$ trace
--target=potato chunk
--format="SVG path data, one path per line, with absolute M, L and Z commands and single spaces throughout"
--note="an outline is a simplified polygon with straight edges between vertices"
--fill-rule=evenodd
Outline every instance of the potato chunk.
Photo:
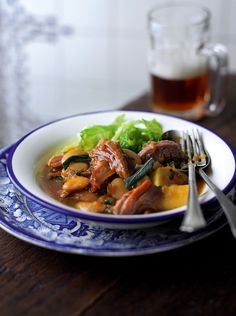
M 84 171 L 88 169 L 88 164 L 85 162 L 73 162 L 75 163 L 71 163 L 66 170 L 64 169 L 62 169 L 61 175 L 66 181 L 71 178 L 78 176 L 81 171 Z
M 116 178 L 109 184 L 108 185 L 107 190 L 109 195 L 110 195 L 117 200 L 121 198 L 128 190 L 125 187 L 124 180 L 120 178 Z
M 164 166 L 166 167 L 160 167 L 153 171 L 151 178 L 154 185 L 159 186 L 166 186 L 174 184 L 183 185 L 188 183 L 188 179 L 187 175 L 183 172 L 180 171 L 175 168 L 168 166 Z
M 63 184 L 62 190 L 61 197 L 65 197 L 69 195 L 70 193 L 83 190 L 84 188 L 88 186 L 90 182 L 88 178 L 80 176 L 76 176 L 78 177 L 71 178 Z
M 187 204 L 188 192 L 189 185 L 178 185 L 174 184 L 172 185 L 166 186 L 162 186 L 162 193 L 158 201 L 158 207 L 160 211 L 163 211 L 173 209 Z
M 98 200 L 97 201 L 89 202 L 80 202 L 76 203 L 75 207 L 80 210 L 83 211 L 87 212 L 102 213 L 105 209 L 105 205 Z

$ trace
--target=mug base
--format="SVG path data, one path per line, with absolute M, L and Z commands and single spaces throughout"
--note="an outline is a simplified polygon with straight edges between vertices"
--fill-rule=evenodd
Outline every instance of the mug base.
M 158 107 L 155 105 L 151 105 L 151 109 L 153 112 L 157 112 L 161 113 L 175 116 L 189 120 L 193 121 L 197 121 L 203 118 L 204 116 L 205 111 L 204 110 L 204 106 L 199 106 L 196 108 L 190 110 L 184 111 L 172 111 Z

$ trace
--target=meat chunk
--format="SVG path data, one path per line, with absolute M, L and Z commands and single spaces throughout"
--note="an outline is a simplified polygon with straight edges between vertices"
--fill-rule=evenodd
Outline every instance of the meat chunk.
M 113 208 L 113 213 L 119 215 L 126 215 L 139 214 L 144 212 L 147 210 L 155 210 L 155 204 L 156 204 L 161 193 L 161 189 L 158 187 L 154 186 L 150 180 L 145 180 L 142 184 L 130 191 L 125 194 L 118 200 Z
M 48 164 L 48 166 L 51 168 L 55 169 L 58 168 L 62 168 L 62 160 L 63 154 L 58 154 L 53 156 L 49 159 Z
M 122 178 L 128 178 L 131 174 L 130 165 L 127 160 L 125 155 L 123 152 L 121 147 L 118 142 L 108 140 L 104 140 L 99 142 L 95 149 L 91 152 L 90 156 L 91 158 L 92 172 L 90 180 L 91 180 L 92 190 L 94 192 L 101 187 L 102 183 L 109 177 L 115 173 L 116 173 Z
M 153 141 L 147 144 L 139 153 L 139 155 L 143 162 L 147 161 L 151 156 L 155 161 L 161 162 L 159 163 L 163 164 L 173 162 L 177 165 L 179 165 L 183 162 L 187 162 L 187 158 L 186 154 L 182 151 L 180 144 L 177 143 L 173 141 L 166 140 L 162 140 L 162 141 L 155 142 Z
M 107 161 L 101 161 L 97 159 L 93 161 L 92 171 L 90 179 L 91 187 L 91 191 L 94 192 L 101 188 L 102 184 L 111 176 L 116 172 L 110 168 L 109 165 Z
M 120 145 L 118 142 L 107 140 L 103 140 L 98 144 L 96 148 L 92 151 L 91 156 L 92 160 L 94 158 L 99 161 L 104 160 L 108 162 L 109 164 L 110 169 L 114 170 L 121 178 L 125 178 L 130 177 L 131 173 L 128 167 L 128 163 Z

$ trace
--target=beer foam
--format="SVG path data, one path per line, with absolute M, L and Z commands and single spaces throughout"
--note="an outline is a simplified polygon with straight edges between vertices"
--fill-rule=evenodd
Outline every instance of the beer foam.
M 207 73 L 207 60 L 205 56 L 201 56 L 194 54 L 190 54 L 181 52 L 173 53 L 170 52 L 166 53 L 161 55 L 160 53 L 155 55 L 155 61 L 150 68 L 150 72 L 154 75 L 160 77 L 164 79 L 175 80 L 182 80 L 189 79 L 201 76 Z

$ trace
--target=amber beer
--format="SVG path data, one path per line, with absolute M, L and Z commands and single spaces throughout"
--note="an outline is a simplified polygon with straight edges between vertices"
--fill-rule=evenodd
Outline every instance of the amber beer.
M 155 74 L 151 74 L 151 99 L 152 107 L 154 111 L 163 112 L 168 112 L 176 114 L 181 114 L 190 112 L 195 109 L 203 107 L 206 103 L 209 97 L 208 84 L 208 75 L 205 71 L 205 73 L 196 76 L 178 79 L 166 79 L 159 76 Z

